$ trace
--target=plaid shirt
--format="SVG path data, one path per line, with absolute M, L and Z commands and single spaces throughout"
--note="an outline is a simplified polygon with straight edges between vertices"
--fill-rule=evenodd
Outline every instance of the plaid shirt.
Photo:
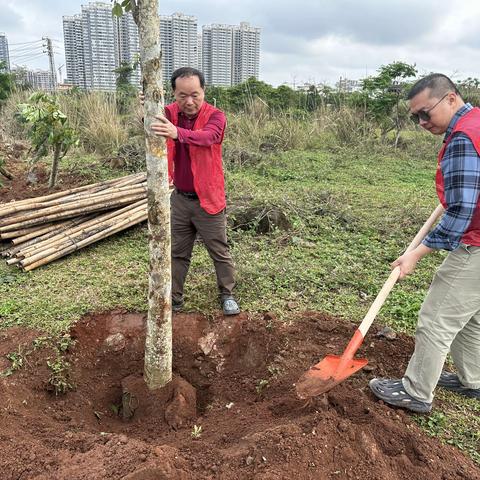
M 478 201 L 480 190 L 480 158 L 468 136 L 460 132 L 452 138 L 447 147 L 441 162 L 441 167 L 444 180 L 445 198 L 448 207 L 437 226 L 424 239 L 423 244 L 434 249 L 454 250 L 459 247 L 461 239 L 471 222 Z M 460 118 L 473 108 L 468 102 L 458 110 L 452 119 L 445 134 L 444 142 L 448 139 L 454 127 Z

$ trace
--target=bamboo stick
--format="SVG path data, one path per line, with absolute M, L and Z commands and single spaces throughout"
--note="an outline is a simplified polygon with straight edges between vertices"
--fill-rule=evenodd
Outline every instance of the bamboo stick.
M 124 185 L 132 182 L 136 182 L 137 180 L 146 178 L 146 174 L 142 173 L 127 176 L 87 185 L 40 197 L 36 197 L 3 204 L 0 204 L 0 217 L 4 216 L 3 212 L 5 209 L 10 208 L 11 204 L 20 205 L 28 203 L 34 203 L 41 202 L 58 198 L 75 193 L 97 188 L 107 187 L 107 188 L 113 185 Z
M 138 187 L 129 191 L 103 195 L 92 199 L 87 198 L 77 202 L 53 206 L 45 209 L 41 208 L 29 213 L 18 215 L 12 215 L 0 221 L 0 226 L 5 226 L 26 221 L 56 213 L 64 212 L 69 210 L 81 208 L 81 207 L 95 205 L 107 201 L 111 201 L 138 194 L 142 194 L 143 193 L 146 198 L 146 187 Z
M 93 200 L 105 197 L 106 198 L 112 196 L 113 194 L 126 193 L 131 193 L 132 191 L 136 191 L 143 187 L 146 192 L 146 182 L 137 187 L 133 187 L 130 185 L 120 187 L 110 188 L 94 193 L 88 192 L 56 199 L 46 202 L 31 203 L 17 206 L 13 205 L 10 209 L 5 210 L 2 216 L 9 216 L 13 214 L 31 210 L 35 210 L 63 205 L 84 200 Z M 41 214 L 41 210 L 37 212 Z
M 97 241 L 108 237 L 118 232 L 143 221 L 147 219 L 147 213 L 145 212 L 130 220 L 127 220 L 118 225 L 116 225 L 85 239 L 78 243 L 51 254 L 33 263 L 24 266 L 21 261 L 19 262 L 25 271 L 30 271 L 41 266 L 49 263 L 54 260 L 55 260 Z
M 63 231 L 75 225 L 80 222 L 90 219 L 94 215 L 90 215 L 76 218 L 76 219 L 65 222 L 63 226 L 57 231 L 53 230 L 38 236 L 8 249 L 1 253 L 4 256 L 11 256 L 15 255 L 19 252 L 26 248 L 36 244 L 54 236 L 58 234 L 58 232 Z
M 145 200 L 144 203 L 132 209 L 130 206 L 121 214 L 117 212 L 107 215 L 102 219 L 97 217 L 92 220 L 83 223 L 73 228 L 71 228 L 53 237 L 49 238 L 44 241 L 21 250 L 17 254 L 27 258 L 32 256 L 45 249 L 51 248 L 55 246 L 57 248 L 64 243 L 68 243 L 69 240 L 82 236 L 98 229 L 113 225 L 123 219 L 142 211 L 146 211 L 147 202 Z
M 104 210 L 109 210 L 145 198 L 144 191 L 143 193 L 127 197 L 104 203 L 100 203 L 87 207 L 79 208 L 50 214 L 43 217 L 39 217 L 28 220 L 6 225 L 0 227 L 0 233 L 11 231 L 20 228 L 28 227 L 34 225 L 48 223 L 52 221 L 78 216 L 85 213 Z
M 6 261 L 7 265 L 11 265 L 19 263 L 21 260 L 21 258 L 19 258 L 13 257 L 15 258 L 11 258 Z
M 12 240 L 12 244 L 15 245 L 20 244 L 26 241 L 31 239 L 42 235 L 51 231 L 57 231 L 61 230 L 65 226 L 71 225 L 70 224 L 75 221 L 68 221 L 60 222 L 49 225 L 38 225 L 31 228 L 36 229 L 30 233 L 18 236 Z M 8 233 L 2 235 L 8 235 Z
M 0 235 L 0 240 L 5 240 L 14 239 L 23 235 L 26 235 L 34 233 L 39 231 L 42 230 L 42 227 L 36 226 L 32 227 L 9 232 L 1 234 Z

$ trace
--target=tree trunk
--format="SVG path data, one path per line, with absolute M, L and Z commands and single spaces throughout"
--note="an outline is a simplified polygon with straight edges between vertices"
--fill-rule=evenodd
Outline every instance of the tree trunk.
M 398 144 L 400 139 L 401 130 L 399 129 L 397 129 L 395 139 L 394 148 L 396 149 L 398 148 Z
M 51 171 L 49 181 L 49 188 L 53 188 L 55 185 L 57 176 L 59 160 L 60 160 L 61 144 L 57 143 L 54 148 L 54 154 Z
M 149 302 L 145 354 L 144 377 L 150 390 L 162 387 L 172 380 L 171 269 L 170 202 L 167 161 L 165 140 L 152 134 L 150 127 L 155 115 L 162 111 L 164 103 L 159 32 L 158 0 L 137 0 L 136 6 L 132 0 L 132 12 L 139 29 L 140 52 L 143 88 L 145 96 L 145 109 L 144 124 L 146 139 L 147 189 L 148 201 L 149 248 L 150 262 L 149 291 L 148 296 Z

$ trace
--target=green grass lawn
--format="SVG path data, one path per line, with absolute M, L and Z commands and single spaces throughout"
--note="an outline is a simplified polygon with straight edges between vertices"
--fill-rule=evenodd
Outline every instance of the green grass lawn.
M 305 309 L 322 311 L 359 323 L 390 272 L 389 264 L 403 251 L 438 203 L 434 190 L 435 152 L 429 148 L 412 148 L 408 151 L 369 151 L 364 148 L 325 148 L 314 151 L 293 151 L 266 156 L 257 164 L 227 171 L 228 198 L 231 205 L 246 201 L 261 205 L 275 205 L 285 212 L 294 227 L 288 232 L 278 230 L 266 235 L 259 235 L 252 231 L 229 231 L 232 253 L 237 266 L 237 294 L 243 309 L 251 311 L 273 311 L 283 319 Z M 26 274 L 0 263 L 0 319 L 4 328 L 15 325 L 38 328 L 50 334 L 59 334 L 86 313 L 120 307 L 135 311 L 146 311 L 148 256 L 146 227 L 142 226 L 104 241 L 40 269 Z M 429 417 L 419 417 L 418 421 L 428 433 L 465 450 L 480 464 L 480 411 L 478 403 L 442 393 L 440 407 Z M 413 334 L 418 311 L 434 272 L 444 257 L 441 253 L 424 258 L 414 275 L 396 286 L 376 320 L 399 330 Z M 204 248 L 197 244 L 186 286 L 186 309 L 208 314 L 218 309 L 214 268 Z

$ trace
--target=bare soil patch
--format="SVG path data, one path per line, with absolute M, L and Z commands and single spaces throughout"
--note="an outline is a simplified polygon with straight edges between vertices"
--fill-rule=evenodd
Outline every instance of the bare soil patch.
M 93 182 L 89 179 L 60 170 L 58 174 L 56 186 L 50 189 L 48 188 L 49 170 L 46 162 L 38 162 L 36 167 L 37 183 L 30 183 L 27 178 L 28 170 L 28 163 L 21 157 L 25 155 L 26 147 L 21 144 L 8 145 L 8 149 L 5 145 L 0 144 L 0 155 L 3 155 L 6 159 L 5 167 L 13 177 L 11 180 L 3 176 L 0 177 L 0 203 L 9 202 L 13 200 L 21 200 L 46 195 L 64 190 L 68 188 L 72 188 Z
M 273 315 L 241 315 L 231 318 L 181 314 L 174 316 L 174 372 L 196 389 L 196 415 L 174 429 L 165 414 L 165 404 L 161 402 L 139 406 L 131 420 L 122 420 L 122 381 L 130 375 L 142 375 L 145 332 L 145 315 L 116 311 L 86 317 L 70 331 L 76 341 L 66 354 L 75 389 L 65 395 L 56 396 L 46 388 L 49 372 L 46 362 L 52 351 L 42 348 L 29 355 L 25 366 L 10 376 L 0 379 L 0 470 L 2 479 L 68 480 L 256 479 L 292 479 L 435 480 L 480 479 L 480 469 L 453 447 L 442 445 L 419 430 L 406 413 L 388 408 L 375 400 L 368 390 L 367 382 L 373 376 L 402 374 L 413 347 L 413 339 L 400 335 L 394 342 L 371 335 L 359 354 L 370 359 L 370 367 L 308 404 L 296 398 L 293 384 L 306 369 L 329 353 L 341 354 L 356 325 L 317 313 L 305 313 L 290 325 L 277 321 Z M 1 354 L 17 350 L 19 344 L 29 345 L 38 333 L 17 328 L 2 331 Z

